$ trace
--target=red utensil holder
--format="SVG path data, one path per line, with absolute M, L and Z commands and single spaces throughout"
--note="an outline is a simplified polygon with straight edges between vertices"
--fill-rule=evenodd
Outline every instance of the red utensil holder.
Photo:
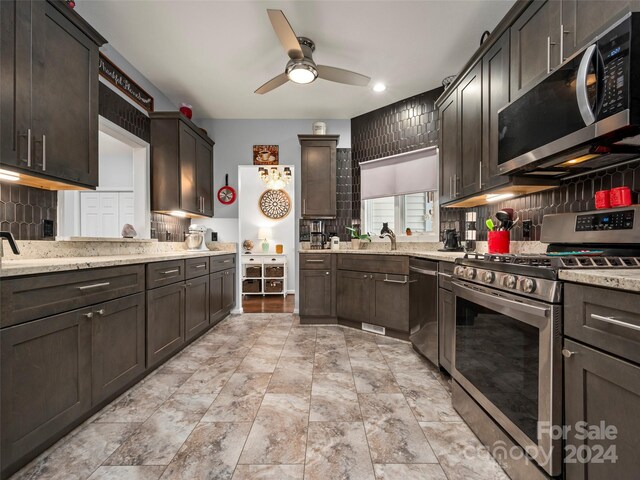
M 611 207 L 617 207 L 630 206 L 632 203 L 631 195 L 631 191 L 629 187 L 619 187 L 613 188 L 610 192 L 610 203 Z
M 502 254 L 510 252 L 510 232 L 507 230 L 503 230 L 499 231 L 488 231 L 488 253 Z
M 606 209 L 611 208 L 610 197 L 610 190 L 602 190 L 595 193 L 595 205 L 596 209 Z

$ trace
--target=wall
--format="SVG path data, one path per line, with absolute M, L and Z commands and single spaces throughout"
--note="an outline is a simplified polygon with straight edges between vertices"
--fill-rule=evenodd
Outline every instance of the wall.
M 54 220 L 54 237 L 56 226 L 57 192 L 39 189 L 8 183 L 0 183 L 0 231 L 10 231 L 17 240 L 43 240 L 43 220 Z M 55 238 L 50 236 L 47 240 L 52 240 Z
M 133 148 L 128 145 L 101 131 L 99 133 L 99 188 L 104 189 L 133 190 Z

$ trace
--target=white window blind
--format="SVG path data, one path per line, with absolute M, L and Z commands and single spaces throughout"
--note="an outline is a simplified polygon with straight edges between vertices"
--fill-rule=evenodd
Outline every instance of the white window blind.
M 393 156 L 360 163 L 361 173 L 361 196 L 362 200 L 410 194 L 438 190 L 438 150 L 436 146 Z

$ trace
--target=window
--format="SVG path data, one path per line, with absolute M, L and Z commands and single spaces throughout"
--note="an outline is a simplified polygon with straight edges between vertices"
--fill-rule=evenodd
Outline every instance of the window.
M 410 228 L 413 234 L 426 235 L 437 241 L 439 235 L 437 192 L 432 191 L 418 193 L 363 200 L 363 216 L 364 222 L 363 231 L 377 234 L 381 229 L 384 222 L 388 223 L 390 228 L 398 235 L 405 235 L 406 229 Z

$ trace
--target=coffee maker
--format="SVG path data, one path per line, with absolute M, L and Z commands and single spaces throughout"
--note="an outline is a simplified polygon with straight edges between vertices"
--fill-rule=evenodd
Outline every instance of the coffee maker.
M 322 220 L 311 220 L 310 237 L 310 249 L 324 249 L 326 242 L 327 237 L 324 232 L 324 226 Z
M 463 251 L 463 250 L 460 244 L 460 236 L 458 232 L 454 229 L 445 229 L 443 233 L 443 239 L 444 247 L 438 251 L 448 251 L 450 252 Z

